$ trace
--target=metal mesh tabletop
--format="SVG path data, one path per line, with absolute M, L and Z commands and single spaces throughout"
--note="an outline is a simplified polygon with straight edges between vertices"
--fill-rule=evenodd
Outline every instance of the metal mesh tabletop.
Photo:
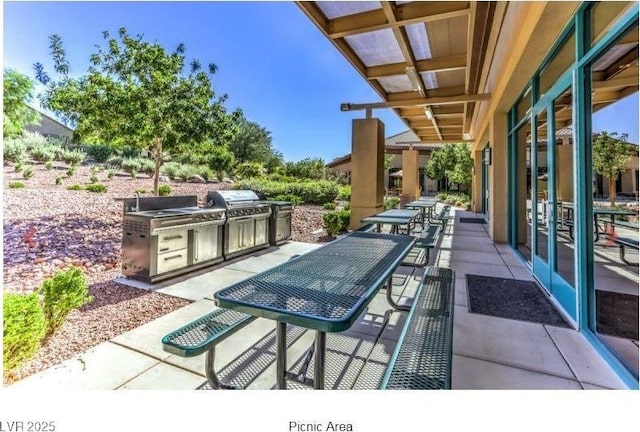
M 356 232 L 274 268 L 235 284 L 216 293 L 214 299 L 218 306 L 322 331 L 335 332 L 348 329 L 362 312 L 375 293 L 390 276 L 411 249 L 415 241 L 414 237 L 362 232 Z
M 415 210 L 406 210 L 396 209 L 387 210 L 373 216 L 380 217 L 392 217 L 413 218 L 418 216 L 419 212 Z
M 438 203 L 434 202 L 427 201 L 421 200 L 417 200 L 419 201 L 413 201 L 406 204 L 405 203 L 405 208 L 426 208 L 433 207 Z
M 374 216 L 370 216 L 365 218 L 361 219 L 362 224 L 363 223 L 387 224 L 394 225 L 406 225 L 410 223 L 413 219 L 413 217 L 386 217 Z

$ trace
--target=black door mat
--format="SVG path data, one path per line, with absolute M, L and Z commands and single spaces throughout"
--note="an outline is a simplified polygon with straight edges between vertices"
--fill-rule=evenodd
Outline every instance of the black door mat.
M 490 277 L 467 274 L 468 309 L 470 313 L 474 313 L 516 320 L 532 322 L 568 328 L 570 326 L 534 281 Z
M 636 340 L 637 341 L 639 337 L 639 299 L 637 295 L 633 295 L 600 290 L 596 290 L 596 310 L 597 332 L 601 334 Z
M 471 223 L 484 224 L 487 222 L 483 219 L 477 218 L 466 218 L 462 217 L 458 220 L 462 223 Z

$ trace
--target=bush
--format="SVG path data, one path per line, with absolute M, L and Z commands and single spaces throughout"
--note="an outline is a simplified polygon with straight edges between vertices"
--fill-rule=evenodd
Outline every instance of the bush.
M 45 146 L 34 147 L 30 152 L 32 158 L 37 161 L 46 163 L 55 160 L 57 152 L 57 148 L 53 146 L 47 145 L 43 145 Z
M 158 195 L 161 196 L 166 196 L 170 195 L 171 191 L 171 187 L 168 185 L 160 185 L 158 188 Z
M 174 179 L 178 177 L 178 174 L 181 168 L 181 164 L 174 162 L 171 162 L 164 164 L 161 169 L 161 173 L 167 176 L 171 179 Z
M 196 167 L 192 165 L 181 165 L 176 174 L 176 177 L 181 180 L 185 182 L 189 180 L 192 177 L 197 174 L 198 171 Z
M 63 324 L 65 319 L 69 312 L 86 304 L 94 300 L 89 296 L 87 282 L 80 268 L 73 266 L 67 269 L 59 271 L 51 278 L 45 279 L 39 291 L 43 296 L 44 312 L 47 328 L 47 335 L 51 334 Z
M 75 173 L 76 171 L 76 167 L 74 166 L 70 167 L 69 167 L 66 172 L 67 177 L 72 177 Z
M 8 187 L 12 189 L 17 189 L 24 188 L 25 186 L 25 184 L 21 182 L 17 181 L 11 181 L 13 182 L 9 182 Z
M 9 293 L 3 295 L 3 371 L 9 371 L 20 366 L 37 352 L 45 335 L 46 327 L 45 316 L 37 293 L 25 295 Z
M 121 161 L 121 165 L 120 166 L 124 171 L 129 173 L 136 172 L 140 171 L 142 167 L 142 162 L 141 158 L 126 158 Z
M 108 179 L 112 179 L 115 176 L 116 172 L 114 169 L 109 169 L 107 173 L 107 177 Z
M 120 152 L 120 156 L 121 155 L 123 159 L 132 159 L 139 158 L 140 156 L 140 151 L 138 148 L 131 146 L 124 146 Z
M 97 183 L 93 184 L 90 184 L 85 187 L 85 189 L 91 192 L 98 193 L 105 193 L 107 190 L 107 186 L 103 184 Z
M 81 185 L 75 184 L 67 187 L 67 190 L 72 190 L 76 191 L 78 190 L 82 190 L 84 189 Z
M 25 168 L 22 174 L 24 179 L 28 179 L 32 178 L 34 174 L 34 170 L 33 166 L 27 166 L 29 167 Z
M 87 147 L 87 154 L 94 159 L 97 163 L 106 163 L 113 154 L 113 150 L 111 146 L 104 144 L 92 144 Z
M 337 199 L 345 201 L 350 201 L 351 197 L 351 186 L 349 185 L 341 185 L 343 186 L 339 186 L 338 195 Z
M 97 175 L 93 174 L 90 178 L 90 182 L 93 183 L 98 183 L 99 181 L 99 179 Z
M 137 171 L 141 172 L 148 175 L 149 176 L 153 176 L 155 171 L 155 161 L 152 160 L 147 158 L 140 158 L 140 167 Z
M 112 156 L 106 161 L 106 165 L 111 168 L 121 169 L 122 164 L 124 160 L 121 156 Z
M 45 163 L 45 167 L 47 170 L 51 170 L 53 167 L 53 161 L 49 161 Z
M 295 195 L 286 194 L 284 195 L 277 195 L 270 198 L 270 200 L 277 201 L 286 201 L 290 202 L 294 205 L 298 205 L 302 204 L 303 201 L 300 197 Z
M 62 153 L 61 158 L 64 162 L 70 165 L 75 166 L 79 165 L 85 159 L 86 155 L 83 151 L 79 150 L 67 150 Z
M 13 163 L 19 163 L 24 161 L 26 153 L 26 147 L 22 141 L 17 139 L 7 139 L 3 144 L 3 153 L 4 163 L 12 162 Z
M 261 163 L 253 162 L 245 162 L 237 166 L 235 170 L 235 175 L 243 179 L 248 179 L 262 177 L 264 176 L 264 167 Z
M 287 195 L 299 197 L 304 203 L 323 204 L 329 202 L 334 202 L 338 194 L 338 184 L 334 182 L 325 180 L 313 181 L 312 180 L 292 182 L 279 182 L 262 179 L 250 179 L 236 182 L 233 187 L 235 189 L 250 189 L 257 193 L 260 198 L 264 200 L 272 200 L 276 198 L 274 197 Z
M 328 202 L 323 205 L 323 208 L 327 210 L 335 210 L 336 208 L 336 204 L 333 202 Z
M 56 178 L 55 183 L 57 185 L 61 185 L 62 183 L 62 177 L 58 175 Z
M 397 208 L 400 202 L 400 198 L 398 197 L 393 196 L 391 197 L 385 197 L 384 200 L 384 209 L 387 210 Z
M 341 232 L 347 231 L 349 223 L 350 215 L 350 210 L 341 210 L 325 213 L 323 216 L 323 225 L 329 236 L 334 236 Z
M 200 165 L 202 166 L 198 166 L 198 173 L 204 180 L 208 182 L 216 177 L 214 171 L 210 168 L 208 166 Z
M 22 161 L 17 163 L 16 164 L 14 167 L 14 172 L 22 172 L 23 170 L 23 163 Z

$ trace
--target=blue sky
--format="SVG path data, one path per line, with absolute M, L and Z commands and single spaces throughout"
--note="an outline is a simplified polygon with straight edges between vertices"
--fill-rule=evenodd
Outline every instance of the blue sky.
M 241 108 L 249 120 L 256 122 L 271 131 L 275 148 L 284 154 L 285 160 L 298 160 L 308 157 L 320 157 L 327 161 L 351 152 L 351 119 L 364 117 L 364 112 L 342 113 L 339 108 L 342 102 L 379 102 L 379 97 L 293 2 L 191 2 L 185 3 L 163 2 L 54 2 L 4 2 L 4 66 L 14 68 L 33 77 L 32 63 L 40 61 L 52 75 L 48 36 L 55 33 L 62 35 L 73 75 L 87 72 L 89 56 L 102 41 L 102 30 L 108 30 L 114 35 L 119 27 L 124 27 L 132 34 L 142 33 L 146 41 L 157 41 L 171 51 L 181 42 L 185 44 L 187 57 L 199 59 L 203 65 L 213 62 L 220 68 L 212 79 L 216 93 L 228 93 L 227 109 Z M 377 110 L 373 113 L 385 123 L 387 136 L 402 132 L 407 128 L 391 110 Z
M 188 58 L 197 58 L 204 64 L 215 62 L 220 69 L 213 79 L 216 92 L 230 95 L 226 105 L 229 109 L 242 108 L 246 117 L 271 131 L 275 148 L 282 152 L 287 160 L 298 160 L 308 157 L 322 157 L 326 162 L 350 152 L 351 142 L 351 119 L 363 117 L 363 112 L 340 112 L 339 107 L 342 102 L 373 102 L 381 100 L 365 81 L 301 11 L 294 2 L 4 2 L 4 65 L 33 76 L 32 64 L 41 61 L 52 74 L 48 36 L 54 33 L 62 35 L 73 74 L 83 74 L 87 70 L 89 56 L 102 41 L 102 30 L 108 30 L 114 35 L 119 27 L 126 27 L 130 34 L 143 33 L 146 41 L 157 41 L 171 51 L 181 42 L 185 44 Z M 638 93 L 594 115 L 594 131 L 602 130 L 628 132 L 630 142 L 638 143 Z M 377 110 L 373 113 L 384 122 L 387 136 L 403 132 L 407 126 L 390 110 Z

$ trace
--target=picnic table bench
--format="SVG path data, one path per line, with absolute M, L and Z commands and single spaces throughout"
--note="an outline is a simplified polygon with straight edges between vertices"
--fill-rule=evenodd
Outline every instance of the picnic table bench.
M 450 205 L 444 205 L 440 210 L 435 216 L 428 216 L 428 222 L 432 224 L 441 224 L 443 230 L 444 230 L 448 221 L 449 221 Z
M 637 239 L 633 239 L 624 237 L 614 237 L 614 242 L 619 245 L 619 252 L 621 261 L 628 265 L 638 265 L 638 263 L 633 263 L 629 261 L 625 257 L 625 247 L 629 247 L 634 249 L 639 250 L 639 243 Z
M 399 340 L 388 366 L 381 385 L 381 389 L 451 389 L 451 370 L 453 346 L 454 285 L 455 279 L 453 269 L 437 267 L 427 267 L 409 312 Z
M 430 250 L 436 247 L 441 231 L 440 225 L 427 225 L 415 242 L 413 249 L 402 263 L 402 265 L 414 267 L 423 267 L 427 265 L 429 261 Z M 424 260 L 419 260 L 421 251 L 424 253 Z

